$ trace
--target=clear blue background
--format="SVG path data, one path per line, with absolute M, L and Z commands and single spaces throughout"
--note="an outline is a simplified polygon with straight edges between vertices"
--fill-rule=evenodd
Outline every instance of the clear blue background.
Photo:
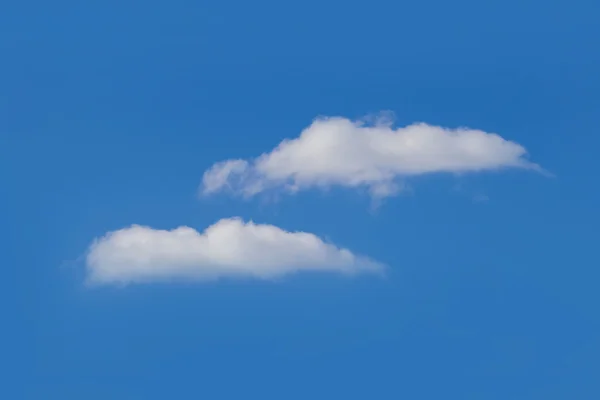
M 600 399 L 599 224 L 600 26 L 600 3 L 592 0 L 554 1 L 303 1 L 21 1 L 4 1 L 0 7 L 0 215 L 2 323 L 2 398 L 11 399 L 482 399 Z M 374 213 L 366 194 L 345 190 L 305 193 L 271 204 L 258 199 L 247 202 L 221 197 L 200 201 L 195 195 L 204 169 L 224 158 L 255 156 L 296 135 L 318 115 L 339 115 L 354 118 L 382 110 L 394 110 L 399 125 L 420 121 L 452 127 L 467 126 L 498 133 L 527 147 L 533 159 L 556 175 L 555 179 L 520 171 L 462 176 L 424 177 L 409 181 L 414 192 L 388 200 Z M 184 223 L 200 230 L 219 219 L 236 215 L 288 229 L 311 231 L 390 265 L 389 277 L 349 279 L 327 275 L 292 277 L 276 284 L 243 280 L 206 284 L 138 286 L 90 290 L 83 287 L 80 257 L 94 236 L 135 223 L 170 229 Z

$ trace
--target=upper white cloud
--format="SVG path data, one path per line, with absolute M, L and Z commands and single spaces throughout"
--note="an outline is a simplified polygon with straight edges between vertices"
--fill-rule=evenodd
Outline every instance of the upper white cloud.
M 384 266 L 367 258 L 355 255 L 348 250 L 325 242 L 313 234 L 302 232 L 288 232 L 275 226 L 245 222 L 238 218 L 221 219 L 201 233 L 189 227 L 181 227 L 168 231 L 136 225 L 109 233 L 103 237 L 95 240 L 89 249 L 86 257 L 87 279 L 90 284 L 120 284 L 169 280 L 206 280 L 227 277 L 241 277 L 269 279 L 300 271 L 327 271 L 349 274 L 364 272 L 381 272 Z
M 541 169 L 526 159 L 526 149 L 520 145 L 504 139 L 496 134 L 464 128 L 450 129 L 421 123 L 395 129 L 389 120 L 380 120 L 370 125 L 362 121 L 353 121 L 339 117 L 317 119 L 296 138 L 283 140 L 274 150 L 249 161 L 237 159 L 217 163 L 204 173 L 201 191 L 204 195 L 227 189 L 247 197 L 272 188 L 283 188 L 294 191 L 315 187 L 327 187 L 335 185 L 350 187 L 366 186 L 374 196 L 383 197 L 396 193 L 400 188 L 399 178 L 415 175 L 444 172 L 469 172 L 498 169 L 507 167 L 533 169 Z

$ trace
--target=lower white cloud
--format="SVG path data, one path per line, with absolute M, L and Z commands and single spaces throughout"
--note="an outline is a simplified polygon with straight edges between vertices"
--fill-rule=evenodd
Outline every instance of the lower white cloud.
M 181 227 L 171 230 L 160 230 L 137 225 L 111 232 L 95 240 L 88 250 L 86 258 L 87 280 L 89 284 L 117 284 L 185 280 L 212 280 L 222 278 L 248 278 L 271 279 L 302 271 L 326 271 L 350 275 L 361 273 L 379 273 L 383 271 L 383 265 L 368 258 L 356 255 L 347 249 L 338 247 L 324 241 L 314 234 L 303 232 L 289 232 L 272 225 L 245 222 L 239 218 L 230 218 L 218 221 L 201 232 L 189 227 Z

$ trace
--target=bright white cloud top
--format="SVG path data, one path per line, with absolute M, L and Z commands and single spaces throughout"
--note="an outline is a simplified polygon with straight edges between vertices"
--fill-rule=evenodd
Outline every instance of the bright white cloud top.
M 233 159 L 217 163 L 204 173 L 201 192 L 206 195 L 226 190 L 248 197 L 270 189 L 281 188 L 293 192 L 314 187 L 324 188 L 334 186 L 368 188 L 373 196 L 382 197 L 392 195 L 402 188 L 398 181 L 404 177 L 435 173 L 454 173 L 475 172 L 505 168 L 541 169 L 526 159 L 527 153 L 525 148 L 496 134 L 467 128 L 451 129 L 421 123 L 395 129 L 389 120 L 381 120 L 372 125 L 339 117 L 317 119 L 296 138 L 283 140 L 275 149 L 252 160 Z
M 327 243 L 314 234 L 303 232 L 289 232 L 272 225 L 245 222 L 239 218 L 221 219 L 201 233 L 189 227 L 181 227 L 171 230 L 159 230 L 137 225 L 111 232 L 96 240 L 89 249 L 86 257 L 87 279 L 89 284 L 120 284 L 184 280 L 212 280 L 222 278 L 244 278 L 273 279 L 296 272 L 309 271 L 322 271 L 353 275 L 360 273 L 379 273 L 383 271 L 383 265 L 364 257 L 355 255 L 349 250 Z

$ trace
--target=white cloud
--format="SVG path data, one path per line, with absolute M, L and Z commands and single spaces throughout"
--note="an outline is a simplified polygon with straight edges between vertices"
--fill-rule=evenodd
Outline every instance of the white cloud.
M 358 256 L 347 250 L 325 242 L 314 234 L 302 232 L 288 232 L 275 226 L 243 221 L 239 218 L 221 219 L 201 233 L 189 227 L 180 227 L 169 231 L 136 225 L 109 233 L 95 241 L 88 250 L 86 258 L 87 277 L 89 284 L 119 284 L 173 280 L 209 280 L 228 277 L 271 279 L 299 271 L 327 271 L 350 275 L 365 272 L 379 273 L 383 271 L 382 265 L 365 257 Z
M 374 197 L 385 197 L 397 193 L 402 187 L 400 180 L 405 177 L 434 173 L 458 173 L 500 169 L 508 167 L 541 170 L 539 166 L 528 161 L 525 148 L 496 134 L 465 128 L 451 129 L 419 123 L 400 128 L 394 128 L 389 120 L 380 120 L 370 125 L 362 121 L 351 121 L 345 118 L 335 117 L 317 119 L 296 138 L 283 140 L 274 150 L 249 161 L 237 159 L 217 163 L 204 173 L 201 191 L 206 195 L 227 189 L 243 196 L 249 197 L 269 189 L 282 188 L 292 192 L 313 187 L 323 188 L 332 186 L 357 187 L 367 187 Z

